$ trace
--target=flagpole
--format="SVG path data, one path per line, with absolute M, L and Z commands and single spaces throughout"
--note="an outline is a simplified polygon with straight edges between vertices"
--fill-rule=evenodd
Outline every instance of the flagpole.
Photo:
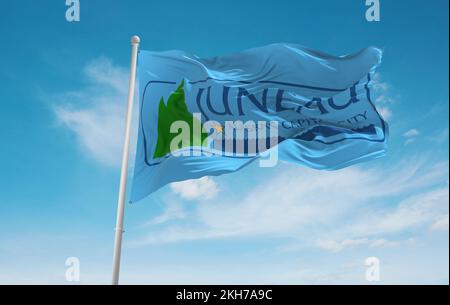
M 119 276 L 121 255 L 121 251 L 123 230 L 124 214 L 126 190 L 128 165 L 129 154 L 130 134 L 132 117 L 133 101 L 135 89 L 136 72 L 137 62 L 137 57 L 140 40 L 139 36 L 133 36 L 131 39 L 132 52 L 131 57 L 131 63 L 129 84 L 128 93 L 127 111 L 126 116 L 125 136 L 123 150 L 119 192 L 115 233 L 115 239 L 113 259 L 112 285 L 118 285 L 119 281 Z

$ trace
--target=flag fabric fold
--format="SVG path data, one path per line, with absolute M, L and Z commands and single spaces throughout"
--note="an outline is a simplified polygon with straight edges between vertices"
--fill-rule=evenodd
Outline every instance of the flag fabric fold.
M 173 182 L 234 172 L 254 161 L 265 157 L 275 150 L 277 159 L 318 169 L 333 170 L 385 155 L 388 135 L 388 125 L 378 113 L 372 101 L 371 79 L 376 68 L 381 62 L 382 53 L 378 48 L 370 47 L 351 55 L 337 57 L 292 44 L 275 44 L 251 49 L 232 55 L 203 59 L 183 51 L 150 52 L 140 51 L 138 59 L 138 72 L 140 93 L 138 138 L 131 198 L 132 203 L 139 200 L 165 185 Z

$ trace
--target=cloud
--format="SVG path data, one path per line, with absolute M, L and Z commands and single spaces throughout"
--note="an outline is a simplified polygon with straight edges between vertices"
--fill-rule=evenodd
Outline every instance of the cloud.
M 427 191 L 407 198 L 401 201 L 395 208 L 379 211 L 372 211 L 369 217 L 353 225 L 349 229 L 353 231 L 366 235 L 377 235 L 394 233 L 416 228 L 420 226 L 426 226 L 448 213 L 449 190 L 447 186 L 429 191 Z
M 416 129 L 411 129 L 409 130 L 403 134 L 404 137 L 409 138 L 418 136 L 421 133 Z
M 121 67 L 115 66 L 109 59 L 99 58 L 89 63 L 84 69 L 85 80 L 87 85 L 79 90 L 61 93 L 54 97 L 55 103 L 54 110 L 59 122 L 74 133 L 83 151 L 90 157 L 107 166 L 119 166 L 122 152 L 128 83 L 128 71 Z
M 447 214 L 438 219 L 432 224 L 431 229 L 431 230 L 438 231 L 448 231 L 449 229 L 449 214 Z
M 103 57 L 95 60 L 89 63 L 85 68 L 85 73 L 88 79 L 95 85 L 103 85 L 114 90 L 119 93 L 123 96 L 127 96 L 128 86 L 128 81 L 129 73 L 127 69 L 114 65 L 111 60 Z
M 391 118 L 392 118 L 392 112 L 389 107 L 382 106 L 378 106 L 377 109 L 379 113 L 382 117 L 383 119 L 388 120 Z
M 316 243 L 317 247 L 318 247 L 324 250 L 336 253 L 341 251 L 345 248 L 353 246 L 357 246 L 367 244 L 370 242 L 367 238 L 363 238 L 361 239 L 347 239 L 337 242 L 339 241 L 329 240 L 318 240 Z
M 446 183 L 448 175 L 448 162 L 431 165 L 424 161 L 409 159 L 388 170 L 376 169 L 365 170 L 359 167 L 354 167 L 332 172 L 317 171 L 311 169 L 286 167 L 277 175 L 268 181 L 252 189 L 240 200 L 229 200 L 225 193 L 218 200 L 199 202 L 190 216 L 183 223 L 160 229 L 154 229 L 148 234 L 134 241 L 135 244 L 169 243 L 196 240 L 239 237 L 240 238 L 260 236 L 278 238 L 286 238 L 308 244 L 331 251 L 341 251 L 347 247 L 373 243 L 390 235 L 427 227 L 448 213 L 448 187 Z M 399 196 L 407 198 L 397 202 Z
M 394 103 L 395 99 L 392 95 L 392 87 L 389 83 L 385 82 L 382 78 L 381 73 L 375 73 L 375 74 L 372 81 L 372 86 L 376 96 L 375 101 L 376 105 L 386 105 Z
M 218 186 L 212 178 L 206 176 L 199 179 L 186 180 L 186 181 L 171 183 L 170 186 L 173 192 L 177 194 L 182 198 L 191 200 L 196 199 L 213 199 L 217 195 L 218 191 Z
M 410 238 L 406 240 L 397 240 L 393 241 L 383 238 L 377 239 L 361 238 L 358 239 L 346 239 L 338 241 L 332 240 L 324 240 L 320 239 L 316 241 L 315 245 L 321 249 L 334 253 L 340 252 L 347 248 L 360 246 L 364 245 L 368 245 L 372 248 L 381 248 L 396 247 L 405 245 L 409 245 L 411 246 L 416 244 L 415 238 Z
M 166 206 L 166 208 L 164 212 L 156 217 L 152 219 L 144 225 L 144 227 L 163 224 L 173 220 L 182 219 L 186 217 L 186 214 L 182 206 L 179 202 L 171 201 L 169 201 Z
M 420 132 L 416 129 L 411 129 L 407 131 L 402 136 L 406 138 L 405 145 L 406 145 L 410 144 L 415 141 L 415 140 L 420 134 Z
M 383 80 L 380 73 L 375 73 L 372 82 L 372 86 L 375 98 L 374 102 L 378 111 L 382 117 L 386 120 L 392 119 L 393 113 L 391 109 L 391 105 L 395 102 L 396 98 L 393 97 L 392 86 L 388 83 Z
M 383 238 L 379 239 L 377 239 L 371 242 L 370 247 L 375 248 L 379 248 L 396 247 L 405 245 L 409 245 L 412 246 L 416 244 L 416 240 L 414 238 L 410 238 L 406 240 L 394 241 L 387 240 Z

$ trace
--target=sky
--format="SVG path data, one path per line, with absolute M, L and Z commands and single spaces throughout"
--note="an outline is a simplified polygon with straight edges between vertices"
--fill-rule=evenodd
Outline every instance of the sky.
M 449 284 L 449 173 L 448 0 L 381 1 L 380 22 L 368 22 L 365 18 L 366 5 L 364 0 L 276 1 L 259 0 L 235 1 L 130 1 L 80 0 L 80 22 L 68 22 L 65 17 L 67 7 L 64 0 L 4 0 L 0 12 L 0 169 L 0 284 L 109 284 L 111 276 L 112 257 L 130 58 L 130 37 L 135 34 L 141 36 L 141 49 L 157 51 L 179 49 L 205 57 L 228 54 L 249 48 L 277 42 L 297 43 L 335 55 L 349 54 L 371 45 L 384 49 L 383 61 L 375 78 L 375 104 L 390 126 L 389 148 L 386 157 L 333 172 L 326 172 L 285 164 L 272 168 L 249 167 L 232 174 L 169 185 L 136 204 L 126 206 L 121 278 L 124 284 Z M 374 256 L 379 260 L 380 282 L 367 282 L 365 260 Z M 80 261 L 80 282 L 68 282 L 66 261 L 71 256 Z M 134 116 L 132 143 L 136 141 L 137 120 Z

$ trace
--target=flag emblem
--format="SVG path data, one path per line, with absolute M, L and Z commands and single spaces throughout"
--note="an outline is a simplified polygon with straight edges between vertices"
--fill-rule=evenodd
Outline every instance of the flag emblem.
M 171 153 L 170 144 L 178 135 L 170 131 L 174 122 L 179 121 L 186 123 L 188 125 L 190 132 L 185 136 L 184 134 L 180 135 L 185 138 L 178 142 L 182 144 L 176 147 L 179 149 L 196 145 L 203 145 L 208 135 L 203 129 L 198 136 L 194 131 L 193 125 L 195 124 L 202 125 L 188 110 L 185 102 L 184 85 L 184 79 L 178 87 L 169 97 L 166 105 L 162 96 L 160 100 L 158 111 L 157 143 L 153 155 L 153 159 L 164 157 Z

